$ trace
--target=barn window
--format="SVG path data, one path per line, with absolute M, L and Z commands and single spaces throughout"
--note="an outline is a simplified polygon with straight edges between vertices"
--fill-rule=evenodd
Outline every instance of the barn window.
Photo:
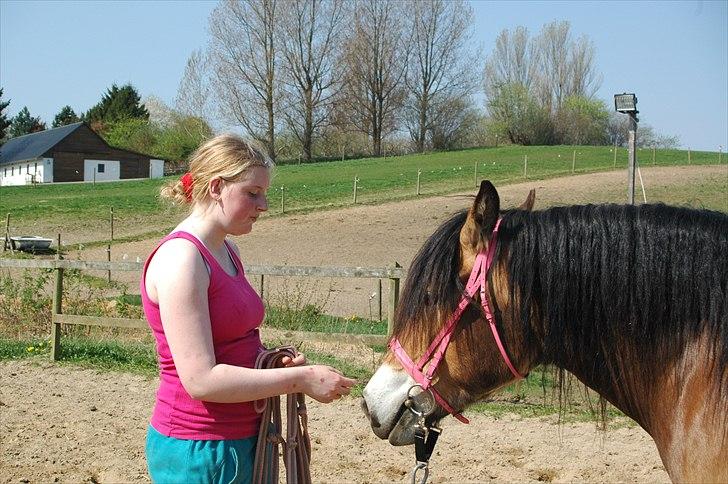
M 105 165 L 101 163 L 98 164 L 97 172 L 100 173 L 104 173 L 105 171 Z
M 11 176 L 15 175 L 14 174 L 14 166 L 11 166 Z
M 29 162 L 26 166 L 26 174 L 30 174 L 30 167 Z
M 37 162 L 35 162 L 34 165 L 34 174 L 37 173 Z

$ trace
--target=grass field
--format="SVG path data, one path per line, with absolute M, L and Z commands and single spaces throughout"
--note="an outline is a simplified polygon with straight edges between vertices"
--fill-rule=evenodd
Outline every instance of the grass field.
M 287 212 L 344 206 L 353 203 L 354 177 L 358 178 L 357 203 L 372 203 L 416 197 L 418 170 L 420 174 L 420 192 L 423 196 L 463 191 L 474 187 L 476 179 L 489 179 L 498 185 L 524 180 L 524 161 L 527 157 L 527 179 L 551 178 L 576 173 L 604 171 L 626 166 L 627 150 L 620 147 L 615 155 L 612 147 L 572 146 L 529 147 L 507 146 L 385 158 L 375 158 L 295 165 L 283 165 L 276 168 L 269 193 L 270 212 L 274 215 L 281 212 L 283 194 Z M 101 183 L 74 183 L 0 188 L 0 215 L 11 214 L 11 227 L 28 230 L 56 227 L 81 228 L 85 225 L 97 226 L 110 218 L 110 208 L 114 209 L 115 217 L 136 228 L 134 235 L 148 234 L 151 229 L 167 229 L 171 227 L 168 221 L 179 219 L 179 209 L 161 204 L 158 198 L 159 187 L 170 178 Z M 687 165 L 688 152 L 677 150 L 645 150 L 638 151 L 638 160 L 642 166 L 664 166 Z M 692 164 L 718 164 L 720 154 L 713 152 L 691 152 Z M 88 242 L 105 240 L 109 237 L 100 236 Z

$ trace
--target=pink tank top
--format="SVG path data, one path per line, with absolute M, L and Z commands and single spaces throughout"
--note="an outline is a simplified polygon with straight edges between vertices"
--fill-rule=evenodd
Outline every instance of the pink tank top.
M 264 317 L 264 304 L 245 277 L 241 261 L 226 242 L 226 246 L 237 269 L 237 276 L 228 275 L 207 248 L 193 235 L 181 231 L 170 234 L 160 241 L 145 263 L 141 279 L 141 296 L 145 315 L 155 337 L 160 371 L 160 383 L 150 424 L 159 432 L 170 437 L 191 440 L 223 440 L 247 438 L 257 434 L 260 420 L 251 402 L 235 403 L 219 403 L 196 400 L 189 395 L 181 383 L 163 329 L 158 305 L 149 299 L 145 286 L 145 277 L 148 264 L 160 246 L 170 239 L 183 238 L 195 244 L 210 269 L 210 282 L 208 290 L 208 299 L 213 343 L 217 363 L 252 368 L 262 346 L 258 329 Z

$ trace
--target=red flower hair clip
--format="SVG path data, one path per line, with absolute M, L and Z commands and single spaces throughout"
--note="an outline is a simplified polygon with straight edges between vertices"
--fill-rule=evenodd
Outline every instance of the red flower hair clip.
M 192 175 L 187 171 L 180 179 L 183 187 L 185 196 L 188 202 L 192 202 L 192 198 L 193 180 Z

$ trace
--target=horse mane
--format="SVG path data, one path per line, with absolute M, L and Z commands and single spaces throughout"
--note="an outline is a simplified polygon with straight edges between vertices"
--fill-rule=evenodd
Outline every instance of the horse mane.
M 675 362 L 689 344 L 707 336 L 710 358 L 705 370 L 720 381 L 717 398 L 726 391 L 728 360 L 728 216 L 718 212 L 652 204 L 648 205 L 594 205 L 558 207 L 536 212 L 514 211 L 501 222 L 499 253 L 508 252 L 508 270 L 512 301 L 519 301 L 519 308 L 512 308 L 527 338 L 540 338 L 549 363 L 566 364 L 581 361 L 584 369 L 596 377 L 605 367 L 611 381 L 605 382 L 618 392 L 628 394 L 628 386 L 636 380 L 649 382 Z M 543 327 L 535 329 L 530 321 L 530 304 L 538 302 L 536 310 Z

